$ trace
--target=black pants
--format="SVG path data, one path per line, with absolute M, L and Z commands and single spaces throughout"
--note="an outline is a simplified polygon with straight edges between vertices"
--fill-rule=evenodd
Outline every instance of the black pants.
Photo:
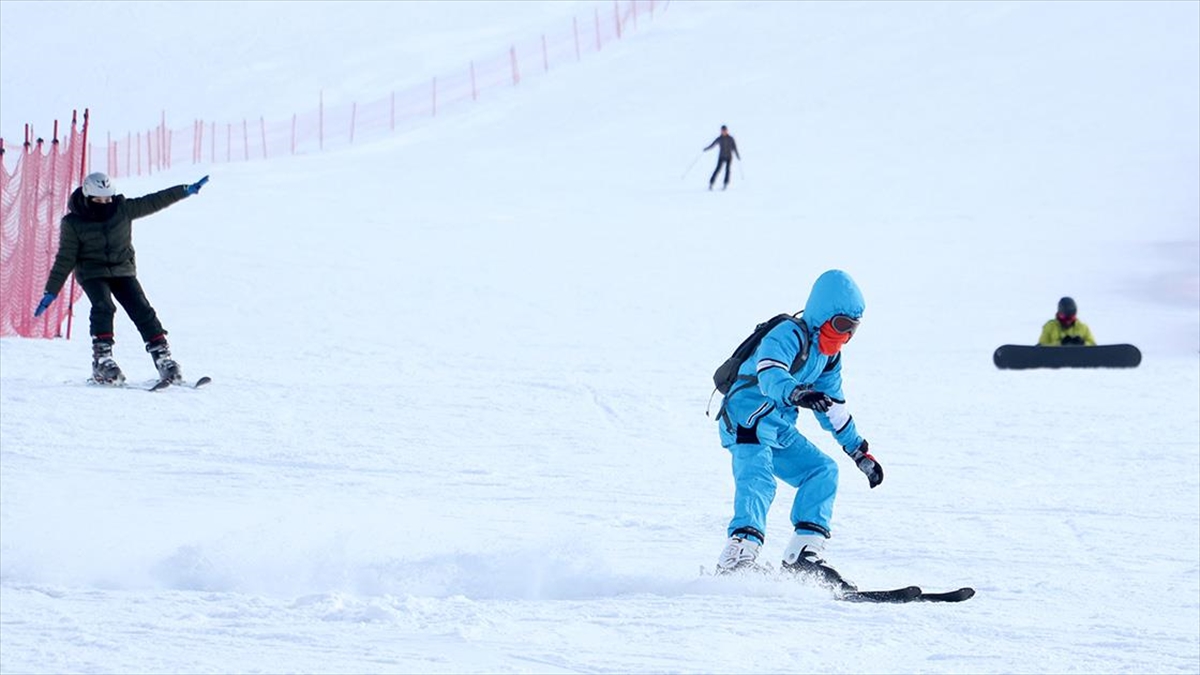
M 93 337 L 111 340 L 114 332 L 113 324 L 116 308 L 113 302 L 114 297 L 125 310 L 139 332 L 144 342 L 148 342 L 157 337 L 162 336 L 165 332 L 136 277 L 102 277 L 79 282 L 91 302 L 90 321 L 90 332 Z
M 720 157 L 715 169 L 710 178 L 710 187 L 714 184 L 723 165 L 725 169 L 724 185 L 728 185 L 730 181 L 730 168 L 732 163 L 731 158 Z

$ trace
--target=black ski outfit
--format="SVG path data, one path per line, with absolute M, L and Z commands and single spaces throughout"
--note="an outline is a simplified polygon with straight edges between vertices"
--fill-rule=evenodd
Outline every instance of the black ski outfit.
M 725 170 L 723 189 L 727 188 L 730 181 L 730 170 L 732 159 L 735 155 L 740 162 L 740 157 L 735 140 L 728 132 L 726 127 L 722 126 L 720 135 L 715 140 L 703 149 L 707 151 L 719 145 L 719 151 L 718 162 L 709 180 L 709 189 L 711 190 L 723 166 Z
M 45 287 L 45 292 L 33 316 L 40 316 L 58 296 L 72 270 L 91 303 L 90 330 L 93 341 L 93 381 L 104 384 L 122 384 L 126 379 L 113 357 L 115 301 L 125 309 L 140 334 L 160 376 L 160 384 L 182 382 L 182 371 L 172 357 L 165 330 L 136 277 L 135 251 L 132 245 L 132 220 L 153 214 L 198 192 L 208 180 L 208 175 L 191 185 L 180 185 L 140 197 L 130 198 L 117 194 L 108 176 L 97 172 L 87 176 L 69 198 L 67 214 L 62 218 L 59 248 Z
M 62 218 L 59 251 L 45 287 L 47 294 L 58 295 L 72 269 L 91 303 L 90 332 L 94 339 L 112 342 L 115 311 L 114 298 L 125 309 L 144 341 L 148 343 L 166 334 L 136 277 L 135 253 L 132 243 L 132 221 L 159 211 L 187 197 L 186 185 L 180 185 L 142 197 L 129 199 L 117 194 L 109 204 L 97 204 L 85 197 L 79 187 L 71 194 L 68 207 L 69 213 Z

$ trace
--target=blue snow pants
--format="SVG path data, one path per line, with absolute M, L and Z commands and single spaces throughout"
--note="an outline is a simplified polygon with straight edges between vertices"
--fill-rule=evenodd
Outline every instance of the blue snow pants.
M 776 478 L 797 489 L 791 512 L 791 520 L 793 527 L 821 532 L 828 536 L 833 506 L 838 484 L 838 468 L 835 461 L 800 434 L 794 434 L 789 444 L 783 447 L 755 444 L 735 444 L 727 447 L 732 456 L 732 470 L 735 481 L 734 516 L 729 525 L 728 531 L 730 536 L 740 528 L 750 527 L 765 534 L 767 515 L 776 493 Z

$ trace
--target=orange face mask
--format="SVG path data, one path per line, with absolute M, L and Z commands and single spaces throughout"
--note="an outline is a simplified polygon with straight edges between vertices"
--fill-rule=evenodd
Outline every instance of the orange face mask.
M 819 350 L 823 355 L 830 356 L 836 355 L 840 350 L 843 345 L 847 343 L 853 333 L 849 332 L 839 332 L 833 327 L 832 321 L 828 321 L 820 326 L 818 344 Z

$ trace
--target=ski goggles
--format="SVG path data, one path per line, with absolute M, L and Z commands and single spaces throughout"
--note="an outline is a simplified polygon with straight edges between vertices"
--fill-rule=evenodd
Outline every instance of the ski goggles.
M 853 318 L 846 315 L 839 314 L 832 317 L 829 322 L 834 331 L 840 334 L 847 334 L 852 336 L 855 332 L 860 324 L 860 319 Z

